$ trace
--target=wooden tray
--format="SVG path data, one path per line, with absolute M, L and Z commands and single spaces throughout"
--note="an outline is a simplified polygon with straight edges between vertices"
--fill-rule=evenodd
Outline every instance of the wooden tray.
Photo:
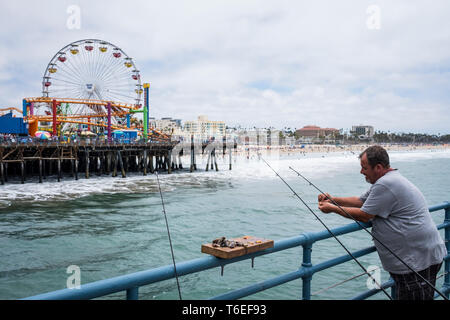
M 274 241 L 266 239 L 250 236 L 242 236 L 244 237 L 228 239 L 229 240 L 238 241 L 248 245 L 246 247 L 238 246 L 234 248 L 224 247 L 213 247 L 212 243 L 204 244 L 201 247 L 201 252 L 209 254 L 219 258 L 228 259 L 234 258 L 266 249 L 274 247 Z

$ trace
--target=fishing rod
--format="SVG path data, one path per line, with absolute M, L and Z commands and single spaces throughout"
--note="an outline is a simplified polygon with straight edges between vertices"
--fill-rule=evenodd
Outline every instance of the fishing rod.
M 268 164 L 262 156 L 261 157 L 261 158 L 269 167 L 286 185 L 293 193 L 309 210 L 316 218 L 334 238 L 344 249 L 351 258 L 362 268 L 364 272 L 368 274 L 369 276 L 374 282 L 385 294 L 390 300 L 394 300 L 392 298 L 386 291 L 376 280 L 368 271 L 356 258 L 347 248 L 337 237 L 319 217 L 307 204 L 279 174 L 271 167 L 269 163 Z
M 293 171 L 299 176 L 301 177 L 323 195 L 341 210 L 349 217 L 353 220 L 363 229 L 369 234 L 371 235 L 373 239 L 379 243 L 387 250 L 397 259 L 416 275 L 432 288 L 442 297 L 446 300 L 448 300 L 448 298 L 419 273 L 413 269 L 403 260 L 375 236 L 374 236 L 372 232 L 367 229 L 362 223 L 357 220 L 349 213 L 336 202 L 332 199 L 309 180 L 297 171 L 291 167 L 288 167 Z
M 176 268 L 175 258 L 174 255 L 172 243 L 170 234 L 168 222 L 166 213 L 164 201 L 162 193 L 159 179 L 158 175 L 158 171 L 155 171 L 156 176 L 159 190 L 162 204 L 163 212 L 164 214 L 166 227 L 168 235 L 171 252 L 176 280 L 177 284 L 178 292 L 180 300 L 182 300 L 181 292 L 180 287 L 178 276 Z

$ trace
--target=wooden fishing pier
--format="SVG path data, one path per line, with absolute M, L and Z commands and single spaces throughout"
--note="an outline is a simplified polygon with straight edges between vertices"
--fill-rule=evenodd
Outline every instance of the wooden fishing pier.
M 93 176 L 102 176 L 106 175 L 126 177 L 128 173 L 140 173 L 144 176 L 155 171 L 171 173 L 175 170 L 184 169 L 181 160 L 181 156 L 190 154 L 189 170 L 192 172 L 197 170 L 196 156 L 202 154 L 208 158 L 205 170 L 219 170 L 217 163 L 216 155 L 220 152 L 229 156 L 229 171 L 231 168 L 232 150 L 238 146 L 234 143 L 183 143 L 167 141 L 163 142 L 159 141 L 151 142 L 116 143 L 79 141 L 74 143 L 56 142 L 0 143 L 0 184 L 4 185 L 9 179 L 19 181 L 23 184 L 31 178 L 38 177 L 39 184 L 51 176 L 56 176 L 58 183 L 63 179 L 70 178 L 77 180 L 81 177 L 88 179 Z

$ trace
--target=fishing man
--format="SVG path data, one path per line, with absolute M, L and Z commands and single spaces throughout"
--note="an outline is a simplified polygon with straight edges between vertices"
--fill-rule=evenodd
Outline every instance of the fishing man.
M 372 233 L 377 251 L 384 269 L 389 272 L 395 282 L 396 300 L 433 300 L 436 277 L 446 254 L 446 247 L 434 223 L 431 218 L 425 198 L 418 188 L 400 174 L 397 170 L 390 167 L 389 156 L 386 150 L 379 146 L 371 146 L 360 154 L 361 173 L 365 176 L 366 181 L 372 184 L 369 190 L 359 197 L 333 197 L 328 194 L 320 194 L 318 198 L 320 210 L 325 213 L 333 212 L 347 218 L 351 215 L 356 220 L 362 222 L 372 222 Z M 417 273 L 430 283 L 428 285 Z M 390 249 L 390 253 L 386 248 Z

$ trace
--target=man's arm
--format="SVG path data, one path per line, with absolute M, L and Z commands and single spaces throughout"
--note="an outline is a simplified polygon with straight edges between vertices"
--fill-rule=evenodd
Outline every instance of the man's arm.
M 376 216 L 367 213 L 363 211 L 359 208 L 353 207 L 347 207 L 341 206 L 341 208 L 335 205 L 328 201 L 322 201 L 324 202 L 319 202 L 319 208 L 322 212 L 327 213 L 329 213 L 333 212 L 338 214 L 346 218 L 351 219 L 352 216 L 355 220 L 362 222 L 368 222 Z M 351 217 L 348 216 L 350 215 Z
M 361 208 L 363 204 L 363 203 L 359 197 L 333 197 L 327 193 L 325 194 L 320 194 L 318 197 L 318 201 L 321 202 L 327 201 L 336 203 L 340 206 L 342 207 L 346 207 Z M 332 201 L 328 200 L 331 199 Z
M 343 207 L 361 208 L 363 206 L 363 202 L 361 201 L 359 197 L 336 197 L 332 199 L 340 206 Z

